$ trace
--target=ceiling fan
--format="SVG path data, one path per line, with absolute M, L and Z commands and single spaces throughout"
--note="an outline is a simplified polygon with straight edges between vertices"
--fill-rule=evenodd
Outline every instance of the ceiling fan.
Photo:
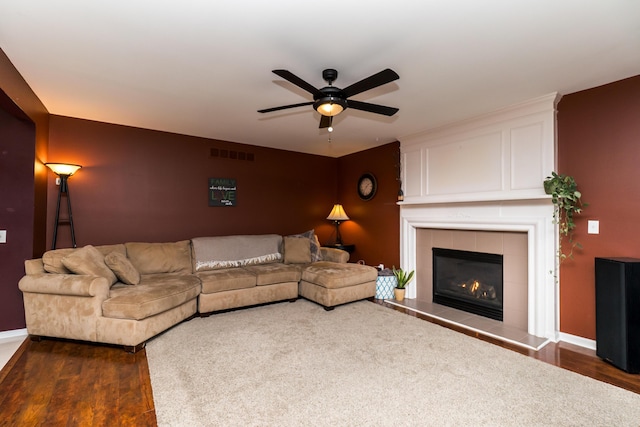
M 333 86 L 332 83 L 337 79 L 338 73 L 335 69 L 323 69 L 322 76 L 329 86 L 318 89 L 287 70 L 278 69 L 272 71 L 277 75 L 312 94 L 314 101 L 300 103 L 258 110 L 259 113 L 266 113 L 291 108 L 310 105 L 321 114 L 321 118 L 319 128 L 331 128 L 332 118 L 348 108 L 360 110 L 388 116 L 393 116 L 399 109 L 397 108 L 348 99 L 352 96 L 399 79 L 399 75 L 391 69 L 386 69 L 359 81 L 343 89 Z

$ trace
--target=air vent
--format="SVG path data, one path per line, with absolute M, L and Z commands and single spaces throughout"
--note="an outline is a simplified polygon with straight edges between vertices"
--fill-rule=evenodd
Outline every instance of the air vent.
M 214 157 L 218 158 L 235 160 L 248 161 L 254 161 L 255 158 L 254 153 L 250 153 L 241 151 L 232 150 L 215 148 L 210 148 L 210 157 Z

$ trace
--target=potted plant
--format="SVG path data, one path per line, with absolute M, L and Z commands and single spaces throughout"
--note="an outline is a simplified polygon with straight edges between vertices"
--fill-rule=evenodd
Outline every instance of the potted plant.
M 413 279 L 415 270 L 408 273 L 401 269 L 397 269 L 393 265 L 393 273 L 396 278 L 397 283 L 394 292 L 394 296 L 397 301 L 403 301 L 407 284 Z
M 588 205 L 581 202 L 581 193 L 577 190 L 577 185 L 573 177 L 553 172 L 551 176 L 546 178 L 544 182 L 545 193 L 552 196 L 552 202 L 554 206 L 553 223 L 558 225 L 559 232 L 558 253 L 560 263 L 572 255 L 575 247 L 582 248 L 581 244 L 573 240 L 573 233 L 575 226 L 574 219 L 574 214 L 581 214 L 582 208 Z M 566 238 L 570 245 L 569 251 L 565 254 L 562 249 L 562 241 Z

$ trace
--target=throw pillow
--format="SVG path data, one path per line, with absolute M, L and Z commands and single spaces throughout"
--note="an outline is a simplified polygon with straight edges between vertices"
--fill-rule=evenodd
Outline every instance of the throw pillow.
M 141 278 L 138 271 L 124 254 L 117 252 L 111 252 L 105 256 L 105 263 L 115 274 L 118 279 L 123 283 L 130 285 L 136 285 L 140 283 Z
M 284 263 L 289 264 L 310 263 L 312 258 L 310 240 L 305 237 L 298 237 L 288 236 L 284 238 Z
M 320 261 L 323 259 L 321 251 L 321 246 L 317 237 L 313 229 L 303 233 L 290 236 L 293 237 L 307 237 L 310 241 L 310 246 L 312 262 Z
M 321 245 L 317 236 L 317 235 L 314 234 L 311 243 L 312 261 L 314 262 L 318 261 L 322 261 L 323 259 L 321 248 Z
M 103 254 L 94 247 L 90 245 L 87 245 L 62 258 L 62 264 L 70 271 L 75 274 L 89 275 L 103 277 L 107 278 L 111 284 L 115 283 L 117 279 L 115 275 L 109 267 L 105 263 Z

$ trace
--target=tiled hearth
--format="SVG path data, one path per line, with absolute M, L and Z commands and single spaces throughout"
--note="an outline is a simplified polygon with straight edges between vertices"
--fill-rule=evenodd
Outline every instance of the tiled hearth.
M 387 303 L 408 309 L 424 315 L 428 317 L 434 318 L 449 324 L 473 331 L 477 333 L 537 351 L 552 341 L 548 339 L 534 336 L 530 334 L 525 330 L 512 326 L 506 325 L 502 322 L 426 301 L 415 299 L 406 299 L 401 302 L 393 300 L 385 300 Z

